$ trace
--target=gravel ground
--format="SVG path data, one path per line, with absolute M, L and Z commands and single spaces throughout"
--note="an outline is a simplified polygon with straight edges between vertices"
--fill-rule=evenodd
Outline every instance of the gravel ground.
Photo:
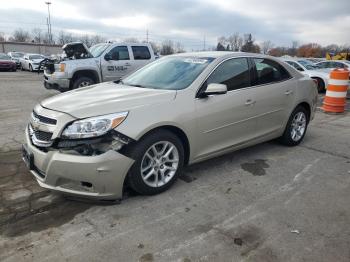
M 188 167 L 174 186 L 165 193 L 150 197 L 139 196 L 127 191 L 121 204 L 105 204 L 66 198 L 61 195 L 40 188 L 21 162 L 19 149 L 25 124 L 34 105 L 43 98 L 56 94 L 56 92 L 45 90 L 42 85 L 42 76 L 25 72 L 10 73 L 0 72 L 0 117 L 2 125 L 0 129 L 0 261 L 188 261 L 350 261 L 350 114 L 332 115 L 317 112 L 315 120 L 311 124 L 304 141 L 300 146 L 291 148 L 282 146 L 273 141 L 242 150 Z

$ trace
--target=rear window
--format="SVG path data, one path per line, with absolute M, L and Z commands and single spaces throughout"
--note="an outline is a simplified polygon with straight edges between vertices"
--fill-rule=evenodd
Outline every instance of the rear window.
M 144 46 L 132 46 L 132 50 L 133 54 L 135 60 L 147 60 L 151 59 L 151 55 L 149 51 L 148 47 Z

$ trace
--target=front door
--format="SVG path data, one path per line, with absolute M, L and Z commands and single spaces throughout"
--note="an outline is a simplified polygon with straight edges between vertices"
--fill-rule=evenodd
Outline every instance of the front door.
M 106 60 L 106 56 L 101 58 L 101 64 L 103 81 L 111 81 L 118 80 L 132 71 L 129 50 L 127 46 L 117 46 L 112 48 L 108 53 L 107 51 L 107 56 L 110 58 Z
M 255 134 L 256 121 L 255 116 L 257 113 L 255 109 L 255 100 L 256 100 L 254 88 L 250 88 L 250 68 L 247 58 L 233 58 L 225 61 L 218 66 L 209 77 L 204 85 L 215 83 L 226 84 L 228 90 L 227 94 L 215 95 L 203 98 L 197 98 L 195 102 L 198 133 L 197 144 L 195 151 L 195 158 L 204 158 L 208 155 L 227 149 L 233 146 L 238 146 L 254 138 Z

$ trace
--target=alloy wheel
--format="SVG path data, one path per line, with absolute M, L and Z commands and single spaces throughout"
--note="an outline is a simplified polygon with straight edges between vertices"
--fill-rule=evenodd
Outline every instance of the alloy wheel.
M 175 175 L 179 165 L 179 154 L 178 150 L 174 144 L 168 141 L 161 141 L 154 144 L 147 150 L 142 159 L 141 164 L 141 176 L 143 180 L 148 186 L 153 187 L 161 187 L 168 183 Z
M 296 142 L 300 140 L 303 136 L 305 132 L 306 128 L 306 121 L 307 123 L 306 114 L 305 116 L 304 112 L 299 112 L 295 114 L 295 115 L 292 122 L 291 132 L 291 136 L 292 140 Z

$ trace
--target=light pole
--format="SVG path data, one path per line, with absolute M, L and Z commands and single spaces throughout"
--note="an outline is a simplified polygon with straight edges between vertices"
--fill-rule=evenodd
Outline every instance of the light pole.
M 48 9 L 48 21 L 47 19 L 48 29 L 49 42 L 51 45 L 52 41 L 52 36 L 51 25 L 50 12 L 50 8 L 51 2 L 45 2 L 46 5 L 47 3 Z

